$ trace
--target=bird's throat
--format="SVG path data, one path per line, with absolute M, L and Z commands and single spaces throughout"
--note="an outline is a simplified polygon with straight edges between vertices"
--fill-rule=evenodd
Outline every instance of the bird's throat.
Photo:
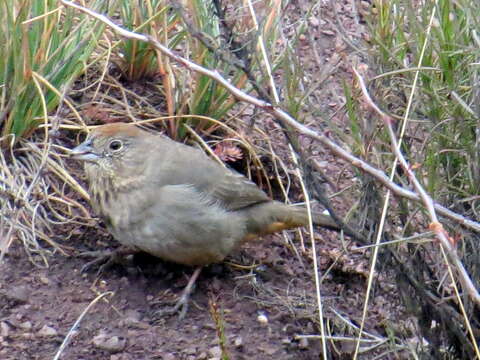
M 134 192 L 145 183 L 145 176 L 142 174 L 135 174 L 135 176 L 124 177 L 119 176 L 109 169 L 105 169 L 95 164 L 88 164 L 86 167 L 86 171 L 89 183 L 89 189 L 92 199 L 92 204 L 95 211 L 101 214 L 107 214 L 112 205 L 112 202 L 116 202 L 122 195 Z

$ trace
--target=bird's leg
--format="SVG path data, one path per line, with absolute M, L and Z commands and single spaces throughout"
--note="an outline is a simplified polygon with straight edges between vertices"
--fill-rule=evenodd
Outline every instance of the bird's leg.
M 182 320 L 185 316 L 187 312 L 191 294 L 192 294 L 196 281 L 202 269 L 201 265 L 195 269 L 186 286 L 182 292 L 182 294 L 173 307 L 168 309 L 163 309 L 156 312 L 156 316 L 167 315 L 177 313 L 179 314 L 179 319 Z
M 111 250 L 95 251 L 84 252 L 78 255 L 81 257 L 92 257 L 95 259 L 85 264 L 82 268 L 80 272 L 86 272 L 96 266 L 100 266 L 97 272 L 97 276 L 110 267 L 115 264 L 123 263 L 125 256 L 138 252 L 133 249 L 123 246 L 119 248 L 112 251 Z

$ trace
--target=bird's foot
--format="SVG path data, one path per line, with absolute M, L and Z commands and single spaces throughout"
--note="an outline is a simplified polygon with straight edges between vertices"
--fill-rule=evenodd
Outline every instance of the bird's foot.
M 152 316 L 155 322 L 160 321 L 164 318 L 178 314 L 178 320 L 182 321 L 185 317 L 188 311 L 190 299 L 190 294 L 188 294 L 184 291 L 181 296 L 176 302 L 174 306 L 171 306 L 160 309 L 153 312 Z
M 187 313 L 189 306 L 191 294 L 193 293 L 195 283 L 200 273 L 202 268 L 198 266 L 190 278 L 179 299 L 178 299 L 173 307 L 169 307 L 157 310 L 153 313 L 154 321 L 160 320 L 166 316 L 170 316 L 178 314 L 178 319 L 180 320 L 184 319 Z
M 115 264 L 120 264 L 124 263 L 125 256 L 134 253 L 134 251 L 130 249 L 121 247 L 121 248 L 112 251 L 110 250 L 90 251 L 79 254 L 80 257 L 91 257 L 95 258 L 92 261 L 88 262 L 81 268 L 81 273 L 90 271 L 93 267 L 98 267 L 97 276 L 101 274 L 110 267 Z

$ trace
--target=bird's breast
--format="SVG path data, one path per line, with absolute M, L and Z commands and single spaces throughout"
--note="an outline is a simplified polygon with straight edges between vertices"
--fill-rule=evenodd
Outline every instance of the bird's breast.
M 114 236 L 131 227 L 133 222 L 137 221 L 138 214 L 140 213 L 139 208 L 146 206 L 145 203 L 148 199 L 147 190 L 141 187 L 143 176 L 139 175 L 135 178 L 122 178 L 109 171 L 102 171 L 102 167 L 92 164 L 85 169 L 89 180 L 89 189 L 93 210 L 104 219 L 107 226 Z

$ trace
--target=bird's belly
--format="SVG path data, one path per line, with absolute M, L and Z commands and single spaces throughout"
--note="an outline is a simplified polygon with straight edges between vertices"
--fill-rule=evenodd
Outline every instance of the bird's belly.
M 190 266 L 205 265 L 221 261 L 225 258 L 226 253 L 222 252 L 220 246 L 211 246 L 212 239 L 202 239 L 192 233 L 192 241 L 188 244 L 172 235 L 162 231 L 150 232 L 147 225 L 137 228 L 134 226 L 123 228 L 118 226 L 117 231 L 111 231 L 115 238 L 122 244 L 148 253 L 164 260 Z M 222 239 L 217 240 L 222 242 Z
M 153 223 L 147 218 L 136 219 L 133 221 L 125 214 L 121 215 L 121 212 L 116 211 L 116 216 L 110 216 L 107 225 L 109 230 L 116 240 L 125 246 L 143 251 L 167 261 L 191 266 L 206 265 L 222 261 L 228 253 L 230 253 L 238 242 L 234 235 L 221 229 L 213 228 L 208 231 L 198 231 L 198 229 L 185 224 L 180 225 L 170 222 L 166 222 L 161 225 L 157 223 Z
M 241 243 L 245 233 L 245 227 L 243 221 L 234 212 L 228 212 L 214 204 L 208 203 L 202 204 L 202 196 L 193 191 L 192 197 L 188 197 L 184 193 L 177 194 L 176 191 L 185 189 L 182 187 L 171 187 L 164 190 L 160 189 L 154 203 L 143 193 L 139 192 L 132 196 L 125 196 L 119 193 L 114 202 L 105 202 L 101 210 L 110 231 L 117 241 L 126 246 L 141 250 L 165 260 L 186 265 L 205 265 L 223 260 L 235 247 Z M 170 189 L 172 194 L 167 196 Z

